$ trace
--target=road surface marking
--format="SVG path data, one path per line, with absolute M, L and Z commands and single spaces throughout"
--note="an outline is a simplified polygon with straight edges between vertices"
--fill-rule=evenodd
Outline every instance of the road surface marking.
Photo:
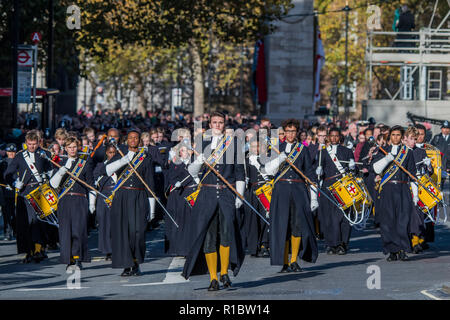
M 161 282 L 148 283 L 130 284 L 122 285 L 125 286 L 135 287 L 138 286 L 146 286 L 155 285 L 172 284 L 189 282 L 189 278 L 187 281 L 184 277 L 181 276 L 179 269 L 183 267 L 184 263 L 184 258 L 180 257 L 174 257 L 171 263 L 170 264 L 165 277 L 163 281 Z
M 88 289 L 89 287 L 70 288 L 66 287 L 55 287 L 51 288 L 30 288 L 14 289 L 14 291 L 28 292 L 33 291 L 41 291 L 58 290 L 71 290 L 84 289 Z
M 427 292 L 427 290 L 423 290 L 422 292 L 421 290 L 421 293 L 430 298 L 436 300 L 442 300 L 442 299 L 435 296 Z

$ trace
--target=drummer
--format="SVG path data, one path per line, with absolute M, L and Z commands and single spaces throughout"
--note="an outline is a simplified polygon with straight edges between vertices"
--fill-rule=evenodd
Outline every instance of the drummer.
M 75 137 L 67 137 L 65 141 L 65 149 L 68 157 L 62 159 L 60 168 L 54 174 L 50 180 L 50 185 L 55 189 L 61 186 L 58 205 L 59 234 L 60 244 L 60 263 L 67 264 L 67 268 L 72 265 L 82 269 L 82 262 L 90 262 L 90 258 L 88 252 L 88 245 L 87 224 L 89 203 L 88 202 L 88 193 L 91 206 L 95 198 L 95 194 L 69 176 L 66 172 L 70 172 L 91 186 L 94 185 L 92 169 L 92 161 L 90 157 L 84 158 L 79 157 L 78 152 L 80 141 Z
M 39 148 L 40 136 L 38 130 L 30 130 L 25 137 L 26 149 L 18 152 L 14 158 L 9 164 L 4 175 L 5 180 L 9 185 L 13 186 L 18 194 L 17 200 L 16 211 L 17 247 L 19 253 L 25 253 L 26 255 L 21 263 L 39 262 L 46 258 L 43 248 L 44 243 L 43 236 L 45 231 L 44 222 L 38 220 L 34 209 L 25 197 L 38 187 L 44 181 L 43 176 L 52 169 L 51 165 L 41 157 L 39 156 L 40 146 Z
M 339 128 L 330 128 L 328 138 L 329 143 L 325 151 L 322 155 L 321 163 L 317 162 L 316 174 L 323 179 L 323 190 L 328 193 L 329 198 L 333 198 L 328 188 L 341 179 L 346 173 L 353 172 L 356 168 L 352 150 L 345 147 L 339 144 L 341 137 L 341 133 Z M 351 226 L 349 222 L 344 216 L 342 212 L 338 207 L 325 197 L 319 197 L 321 210 L 318 211 L 319 220 L 327 248 L 326 250 L 327 254 L 334 254 L 345 255 L 348 250 L 348 245 L 351 233 Z

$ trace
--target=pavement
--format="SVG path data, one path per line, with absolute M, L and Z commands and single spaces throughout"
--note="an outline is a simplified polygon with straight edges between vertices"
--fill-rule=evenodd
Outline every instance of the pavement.
M 122 278 L 120 269 L 111 269 L 111 261 L 105 261 L 104 256 L 97 250 L 97 231 L 91 231 L 89 238 L 89 246 L 92 259 L 91 263 L 84 263 L 82 271 L 70 270 L 66 271 L 66 265 L 59 264 L 59 251 L 48 252 L 49 258 L 40 263 L 20 264 L 24 255 L 17 255 L 16 241 L 0 241 L 0 300 L 31 300 L 204 300 L 356 300 L 450 300 L 450 222 L 435 226 L 435 242 L 430 244 L 430 248 L 421 254 L 409 254 L 409 261 L 388 262 L 382 252 L 379 230 L 369 223 L 365 230 L 353 230 L 349 246 L 349 252 L 345 255 L 326 255 L 324 241 L 318 241 L 319 256 L 315 264 L 300 261 L 300 265 L 305 271 L 298 273 L 278 274 L 282 266 L 271 266 L 269 258 L 258 258 L 246 255 L 244 263 L 236 278 L 231 274 L 232 287 L 214 292 L 208 292 L 209 275 L 192 276 L 188 281 L 181 276 L 185 258 L 166 255 L 164 251 L 164 223 L 157 228 L 146 233 L 146 260 L 140 265 L 143 276 Z M 450 190 L 448 182 L 443 193 L 448 204 Z
M 247 255 L 243 265 L 237 277 L 230 276 L 233 283 L 232 288 L 210 293 L 206 290 L 209 285 L 209 275 L 194 276 L 187 280 L 180 276 L 184 263 L 184 257 L 167 256 L 164 252 L 163 245 L 164 224 L 146 234 L 147 256 L 141 267 L 143 275 L 139 277 L 124 278 L 120 277 L 121 269 L 112 269 L 110 261 L 105 261 L 103 256 L 97 249 L 97 231 L 92 231 L 89 238 L 89 246 L 92 259 L 91 263 L 83 263 L 83 270 L 79 271 L 79 282 L 74 271 L 66 271 L 66 265 L 59 264 L 59 251 L 48 252 L 49 259 L 40 263 L 20 264 L 23 255 L 17 255 L 15 241 L 0 241 L 0 299 L 87 300 L 119 299 L 146 300 L 283 300 L 352 300 L 356 299 L 369 300 L 429 300 L 450 299 L 450 224 L 436 226 L 436 241 L 430 245 L 430 249 L 419 255 L 410 254 L 410 261 L 387 262 L 381 251 L 381 242 L 378 229 L 370 227 L 362 231 L 353 231 L 348 255 L 326 255 L 323 241 L 319 241 L 319 257 L 315 264 L 300 262 L 304 272 L 291 274 L 279 274 L 280 266 L 271 266 L 268 258 L 258 258 Z

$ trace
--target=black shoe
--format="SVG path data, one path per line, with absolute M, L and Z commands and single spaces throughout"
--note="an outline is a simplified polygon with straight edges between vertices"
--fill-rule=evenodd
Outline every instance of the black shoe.
M 282 268 L 279 273 L 286 273 L 290 272 L 290 269 L 288 264 L 284 264 Z
M 214 279 L 215 280 L 212 280 L 208 289 L 208 291 L 218 291 L 219 289 L 219 283 L 218 281 Z
M 418 244 L 413 247 L 413 252 L 414 254 L 418 254 L 422 252 L 423 250 L 420 244 Z
M 398 258 L 402 261 L 408 261 L 409 259 L 404 250 L 400 250 L 398 254 Z
M 258 251 L 255 255 L 255 257 L 262 258 L 263 257 L 263 253 L 262 250 L 258 250 Z
M 125 268 L 121 275 L 123 277 L 131 276 L 131 268 Z
M 397 261 L 397 255 L 398 254 L 394 253 L 391 252 L 386 260 L 390 262 L 393 261 Z
M 131 268 L 131 272 L 130 272 L 132 276 L 141 276 L 142 274 L 141 272 L 138 264 L 136 264 Z
M 43 253 L 42 252 L 38 252 L 33 255 L 33 259 L 35 263 L 40 263 L 43 259 L 44 261 L 45 257 Z
M 105 261 L 112 261 L 112 254 L 110 253 L 108 253 L 105 258 Z
M 31 254 L 27 254 L 25 258 L 21 261 L 21 263 L 26 264 L 31 263 L 33 259 L 32 255 Z
M 291 273 L 292 272 L 302 272 L 303 270 L 298 264 L 297 262 L 292 262 L 294 263 L 291 263 L 289 267 Z
M 421 244 L 420 245 L 422 249 L 422 250 L 426 250 L 429 249 L 429 245 L 425 242 L 424 242 Z
M 326 252 L 326 253 L 330 255 L 335 254 L 336 254 L 336 248 L 334 247 L 327 247 Z
M 346 254 L 346 250 L 344 246 L 345 245 L 339 245 L 336 250 L 336 253 L 339 255 L 344 255 Z
M 270 257 L 270 252 L 268 248 L 264 248 L 263 251 L 262 257 L 266 258 Z
M 231 281 L 228 275 L 229 274 L 224 274 L 226 275 L 221 275 L 220 280 L 223 284 L 224 288 L 232 287 L 231 286 L 232 282 Z

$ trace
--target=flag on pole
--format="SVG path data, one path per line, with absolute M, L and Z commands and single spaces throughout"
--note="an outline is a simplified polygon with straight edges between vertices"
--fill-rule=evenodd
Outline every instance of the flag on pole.
M 315 81 L 314 100 L 314 104 L 316 104 L 320 99 L 320 72 L 322 68 L 325 63 L 325 54 L 321 38 L 321 34 L 318 26 L 316 35 L 317 39 L 316 44 L 316 55 L 315 60 L 316 58 L 315 77 Z
M 254 61 L 252 69 L 253 73 L 253 78 L 252 87 L 255 97 L 255 102 L 262 104 L 267 101 L 267 92 L 266 77 L 265 62 L 264 43 L 262 40 L 258 40 L 255 46 Z

